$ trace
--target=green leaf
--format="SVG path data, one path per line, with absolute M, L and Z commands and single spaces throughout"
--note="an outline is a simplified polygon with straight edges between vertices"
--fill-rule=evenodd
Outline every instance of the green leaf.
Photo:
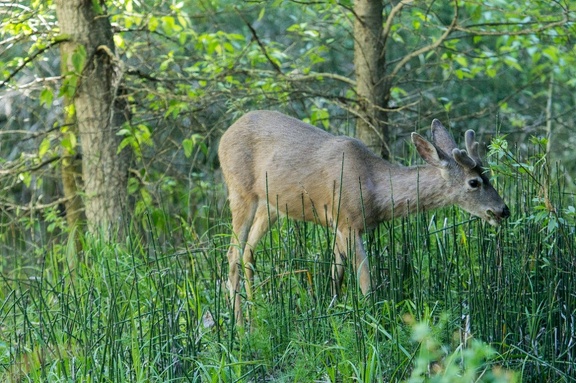
M 559 58 L 558 55 L 558 48 L 555 46 L 549 46 L 542 50 L 542 52 L 544 56 L 549 58 L 553 63 L 558 63 Z
M 53 91 L 49 88 L 44 88 L 41 93 L 40 96 L 40 104 L 43 105 L 47 106 L 51 106 L 53 101 L 54 96 Z
M 117 153 L 118 155 L 125 147 L 130 146 L 133 148 L 137 147 L 138 146 L 134 145 L 135 140 L 133 136 L 128 136 L 122 140 L 118 146 Z M 136 152 L 137 157 L 139 153 Z
M 178 22 L 182 27 L 186 28 L 188 25 L 188 23 L 186 19 L 182 14 L 178 14 L 177 18 Z
M 69 153 L 75 153 L 77 142 L 76 135 L 70 132 L 64 136 L 61 141 L 61 146 Z
M 42 158 L 48 151 L 50 148 L 50 139 L 47 137 L 43 139 L 39 146 L 38 153 L 38 157 Z
M 260 11 L 258 16 L 257 21 L 261 21 L 265 14 L 266 7 L 262 7 Z
M 131 132 L 130 128 L 121 128 L 116 134 L 116 135 L 121 136 L 127 136 L 132 135 L 132 130 Z
M 319 122 L 327 129 L 329 126 L 329 113 L 327 109 L 313 107 L 312 109 L 311 118 L 311 122 L 314 126 L 315 125 Z
M 74 51 L 71 58 L 72 64 L 76 73 L 80 74 L 83 70 L 85 65 L 86 60 L 86 56 L 87 56 L 85 47 L 83 45 L 79 45 Z
M 520 72 L 524 71 L 523 70 L 523 69 L 519 64 L 516 58 L 508 56 L 508 57 L 505 58 L 504 61 L 508 66 L 517 70 Z
M 184 139 L 182 142 L 182 144 L 184 151 L 185 156 L 189 159 L 192 154 L 192 151 L 194 147 L 194 143 L 193 143 L 192 139 Z
M 159 19 L 153 16 L 149 18 L 148 25 L 148 30 L 151 32 L 155 32 L 157 29 L 159 25 Z
M 78 76 L 72 73 L 68 73 L 65 77 L 62 82 L 62 85 L 59 91 L 59 96 L 61 96 L 69 98 L 73 98 L 77 87 L 78 80 Z
M 486 75 L 491 78 L 492 78 L 496 77 L 497 73 L 495 66 L 490 66 L 486 68 Z
M 128 180 L 128 194 L 131 195 L 132 195 L 139 190 L 140 186 L 140 184 L 137 178 L 133 177 L 130 177 Z
M 150 130 L 147 125 L 142 124 L 138 124 L 134 132 L 134 134 L 138 144 L 141 145 L 153 146 L 153 142 L 151 139 L 151 134 Z
M 32 177 L 30 172 L 21 172 L 23 173 L 19 173 L 18 176 L 19 180 L 24 183 L 26 187 L 30 187 Z
M 468 67 L 468 62 L 466 58 L 466 57 L 458 55 L 454 57 L 454 59 L 460 66 L 464 67 Z
M 187 33 L 183 31 L 179 33 L 179 43 L 182 47 L 183 46 L 186 44 L 187 38 Z
M 161 18 L 163 31 L 167 34 L 165 35 L 171 36 L 176 32 L 178 32 L 182 30 L 180 26 L 176 24 L 176 21 L 174 17 L 170 16 L 164 16 Z
M 187 158 L 191 157 L 194 152 L 195 148 L 198 148 L 206 157 L 208 154 L 208 148 L 204 141 L 204 137 L 200 134 L 193 134 L 189 139 L 185 139 L 181 142 L 184 150 L 184 153 Z

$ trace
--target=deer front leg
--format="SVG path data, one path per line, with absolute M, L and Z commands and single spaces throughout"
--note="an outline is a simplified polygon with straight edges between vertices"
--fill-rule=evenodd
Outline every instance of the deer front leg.
M 232 214 L 232 220 L 233 232 L 230 246 L 227 254 L 229 266 L 228 284 L 228 288 L 230 292 L 230 302 L 232 306 L 236 323 L 242 326 L 243 322 L 241 295 L 240 272 L 241 263 L 240 260 L 240 249 L 244 249 L 253 223 L 257 205 L 255 204 L 245 204 L 241 197 L 242 196 L 232 195 L 229 197 Z
M 365 252 L 361 234 L 357 233 L 354 238 L 355 238 L 355 248 L 356 272 L 359 284 L 361 290 L 363 295 L 367 295 L 372 289 L 371 278 L 370 273 L 369 262 Z
M 259 241 L 277 219 L 277 215 L 276 210 L 271 207 L 269 208 L 267 203 L 260 203 L 256 211 L 254 221 L 249 233 L 243 255 L 243 261 L 245 280 L 245 287 L 248 301 L 252 301 L 253 296 L 252 286 L 253 288 L 255 262 L 254 261 L 254 251 Z
M 347 259 L 347 256 L 350 250 L 348 236 L 344 235 L 340 230 L 337 230 L 336 235 L 336 241 L 334 249 L 334 262 L 332 266 L 331 284 L 332 294 L 336 296 L 340 295 L 345 269 L 345 263 Z
M 341 286 L 343 281 L 344 269 L 345 256 L 335 247 L 334 254 L 334 262 L 332 266 L 331 277 L 331 291 L 333 296 L 339 296 L 340 294 Z
M 234 318 L 236 323 L 241 324 L 243 323 L 243 317 L 241 304 L 240 285 L 239 258 L 239 251 L 237 241 L 232 241 L 228 253 L 229 270 L 227 287 L 228 287 L 230 294 L 230 303 L 234 312 Z

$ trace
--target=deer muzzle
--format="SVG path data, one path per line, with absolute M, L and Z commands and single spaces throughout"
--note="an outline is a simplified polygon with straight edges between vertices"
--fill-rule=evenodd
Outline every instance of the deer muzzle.
M 498 209 L 488 209 L 486 210 L 487 222 L 493 226 L 498 226 L 500 225 L 502 220 L 509 218 L 511 213 L 507 205 L 504 204 L 502 208 Z

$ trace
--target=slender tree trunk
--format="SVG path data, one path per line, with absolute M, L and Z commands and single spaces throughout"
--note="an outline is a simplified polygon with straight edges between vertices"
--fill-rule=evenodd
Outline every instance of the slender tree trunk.
M 84 207 L 79 192 L 82 189 L 81 184 L 81 165 L 80 161 L 77 157 L 75 151 L 68 147 L 62 147 L 62 154 L 61 173 L 64 195 L 66 198 L 65 206 L 67 223 L 70 229 L 78 228 L 84 222 Z M 67 116 L 63 136 L 69 140 L 74 141 L 72 137 L 76 136 L 76 131 L 73 119 L 73 116 Z M 71 104 L 70 100 L 64 100 L 68 110 Z
M 66 197 L 65 208 L 67 223 L 73 233 L 85 219 L 83 202 L 78 191 L 82 190 L 81 183 L 81 163 L 76 154 L 76 149 L 72 144 L 77 136 L 77 127 L 75 121 L 73 98 L 64 94 L 64 125 L 61 131 L 63 136 L 62 142 L 68 141 L 71 145 L 65 144 L 62 145 L 62 153 L 61 174 L 64 196 Z M 61 44 L 60 48 L 61 60 L 61 74 L 68 73 L 68 66 L 67 59 L 69 46 L 66 44 Z
M 359 116 L 357 120 L 357 137 L 376 153 L 380 154 L 385 158 L 389 157 L 389 152 L 387 148 L 387 138 L 386 113 L 383 111 L 387 105 L 387 100 L 385 86 L 385 57 L 383 35 L 383 2 L 379 0 L 356 0 L 354 4 L 355 19 L 354 26 L 354 36 L 355 40 L 354 59 L 359 105 Z
M 85 212 L 89 230 L 95 232 L 103 228 L 107 230 L 116 228 L 119 222 L 127 200 L 127 175 L 128 159 L 117 154 L 119 141 L 116 133 L 126 118 L 120 110 L 117 100 L 118 77 L 116 71 L 118 67 L 115 61 L 113 37 L 110 22 L 96 0 L 55 0 L 58 20 L 62 35 L 69 40 L 61 45 L 62 67 L 68 70 L 63 72 L 63 76 L 79 76 L 72 98 L 79 139 L 81 146 Z M 80 46 L 84 47 L 86 53 L 85 60 L 81 73 L 77 73 L 78 60 L 75 69 L 73 56 Z

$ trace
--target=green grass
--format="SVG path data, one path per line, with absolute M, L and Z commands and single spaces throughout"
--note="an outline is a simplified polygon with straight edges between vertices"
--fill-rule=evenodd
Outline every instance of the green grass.
M 495 230 L 453 208 L 386 223 L 365 237 L 376 290 L 369 298 L 359 295 L 353 270 L 347 270 L 342 298 L 334 301 L 329 293 L 332 231 L 309 223 L 280 220 L 264 238 L 257 251 L 254 302 L 245 303 L 253 322 L 248 330 L 234 326 L 224 283 L 227 277 L 226 253 L 230 236 L 229 219 L 219 211 L 203 220 L 201 233 L 154 210 L 133 223 L 125 240 L 82 237 L 82 264 L 73 242 L 68 242 L 65 232 L 47 245 L 37 245 L 32 261 L 17 257 L 0 274 L 0 381 L 190 382 L 345 382 L 349 381 L 470 382 L 573 382 L 576 375 L 576 297 L 573 290 L 576 285 L 576 214 L 574 197 L 537 154 L 522 164 L 504 148 L 496 148 L 492 158 L 500 158 L 493 166 L 506 176 L 499 178 L 497 187 L 510 203 L 513 216 L 507 224 Z

